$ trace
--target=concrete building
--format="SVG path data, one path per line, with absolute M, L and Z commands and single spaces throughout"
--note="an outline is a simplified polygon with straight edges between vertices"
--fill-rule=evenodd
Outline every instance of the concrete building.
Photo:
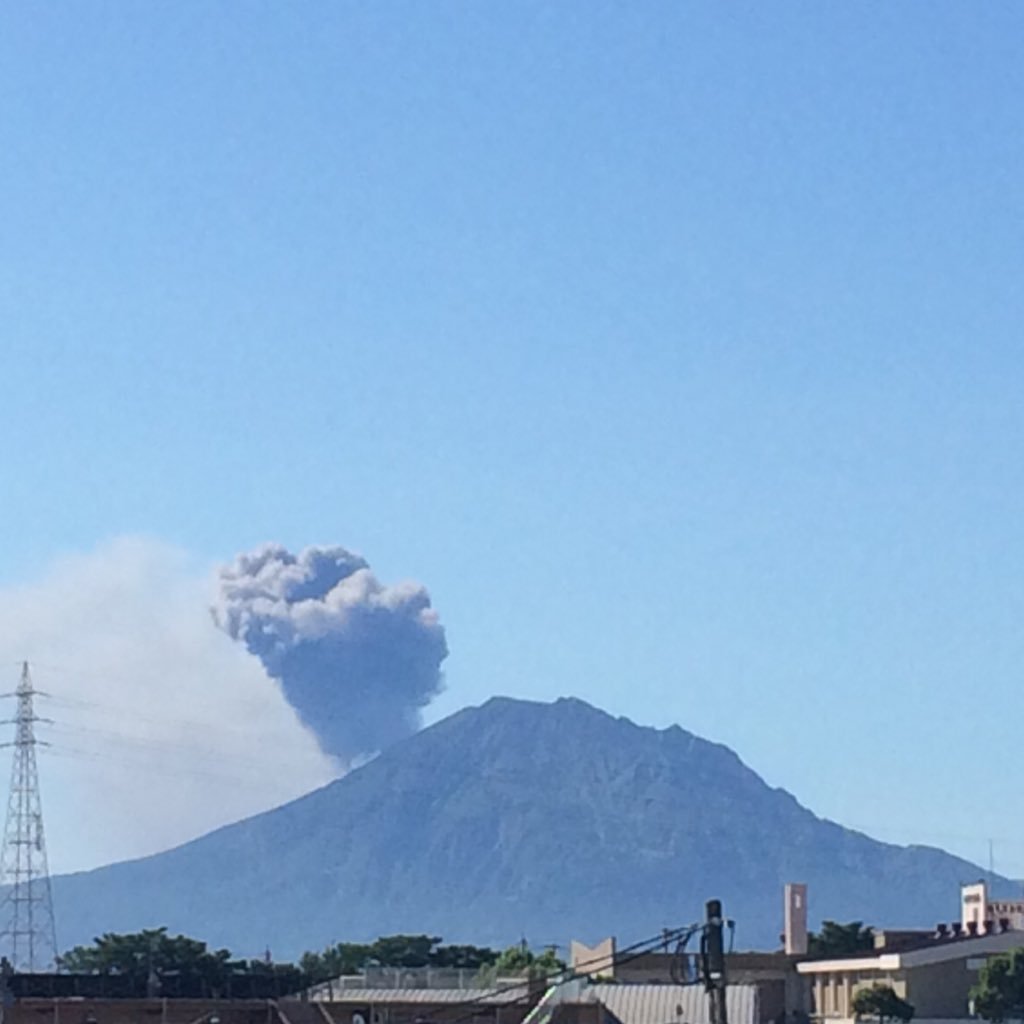
M 763 1023 L 799 1019 L 811 1010 L 807 984 L 797 972 L 797 964 L 806 955 L 808 946 L 808 927 L 807 886 L 799 882 L 785 885 L 782 911 L 783 929 L 783 950 L 774 952 L 729 952 L 726 957 L 726 974 L 730 988 L 748 988 L 757 993 L 755 1005 L 759 1021 Z M 609 937 L 591 947 L 575 940 L 570 943 L 569 970 L 586 974 L 595 982 L 612 981 L 629 988 L 648 986 L 677 986 L 699 976 L 695 952 L 668 950 L 646 953 L 617 961 L 618 950 L 615 937 Z M 704 993 L 701 985 L 689 990 Z
M 854 1020 L 853 1000 L 859 990 L 877 985 L 887 985 L 915 1007 L 915 1024 L 969 1018 L 969 990 L 976 983 L 979 970 L 990 956 L 1024 945 L 1024 935 L 1010 931 L 996 932 L 982 936 L 957 938 L 947 930 L 916 945 L 889 950 L 883 947 L 869 955 L 823 960 L 804 960 L 798 964 L 797 971 L 809 984 L 812 1017 L 817 1020 L 845 1024 Z
M 730 989 L 749 989 L 757 993 L 756 1008 L 759 1022 L 774 1022 L 806 1013 L 810 1010 L 806 984 L 796 970 L 800 958 L 780 952 L 733 952 L 726 955 L 726 974 Z M 692 982 L 684 986 L 686 991 L 698 993 L 706 1001 L 703 985 L 691 983 L 699 976 L 694 953 L 685 954 L 682 958 L 673 952 L 648 953 L 612 967 L 610 961 L 597 960 L 598 969 L 594 971 L 595 989 L 600 989 L 600 981 L 606 979 L 615 983 L 604 988 L 618 987 L 622 991 L 644 988 L 665 988 L 678 987 L 684 982 Z M 570 964 L 572 971 L 581 970 L 581 960 Z M 604 940 L 613 944 L 615 940 Z
M 522 984 L 513 988 L 457 989 L 370 988 L 337 990 L 330 999 L 312 992 L 309 1002 L 281 1001 L 281 1008 L 290 1019 L 288 1024 L 418 1024 L 443 1024 L 456 1021 L 460 1024 L 521 1024 L 544 994 L 544 988 Z M 301 1007 L 316 1008 L 317 1019 L 309 1022 L 292 1019 L 302 1012 Z
M 703 987 L 698 985 L 578 983 L 567 987 L 558 995 L 556 1005 L 540 1004 L 526 1024 L 710 1024 L 709 1003 Z M 730 1024 L 758 1024 L 762 1019 L 757 986 L 731 984 L 726 991 L 726 1006 Z
M 988 886 L 984 880 L 961 886 L 961 927 L 966 934 L 980 934 L 986 930 L 993 930 L 1003 922 L 1002 930 L 1024 930 L 1024 900 L 995 900 L 990 898 Z
M 189 999 L 172 997 L 140 999 L 118 990 L 119 975 L 9 975 L 1 986 L 0 1024 L 708 1024 L 709 1002 L 701 983 L 695 933 L 687 949 L 666 944 L 658 951 L 623 956 L 613 936 L 591 946 L 574 940 L 570 945 L 569 974 L 562 979 L 495 978 L 472 970 L 428 968 L 367 968 L 358 976 L 338 978 L 293 997 L 283 996 L 297 988 L 274 988 L 268 993 L 234 989 L 236 998 Z M 875 930 L 871 950 L 842 957 L 811 959 L 808 954 L 808 886 L 795 883 L 786 886 L 780 912 L 782 949 L 772 952 L 730 952 L 726 954 L 727 1000 L 731 1024 L 852 1024 L 854 999 L 859 990 L 885 983 L 916 1008 L 915 1024 L 947 1024 L 970 1017 L 969 993 L 988 958 L 1024 945 L 1024 901 L 993 900 L 984 881 L 962 886 L 960 920 L 928 930 Z
M 807 885 L 803 883 L 787 883 L 784 888 L 784 929 L 783 936 L 784 952 L 791 956 L 806 956 L 808 949 L 808 926 Z
M 11 1000 L 0 1011 L 3 1024 L 313 1024 L 306 1019 L 292 1020 L 281 1013 L 277 1004 L 272 1000 L 149 999 L 65 998 L 28 997 Z

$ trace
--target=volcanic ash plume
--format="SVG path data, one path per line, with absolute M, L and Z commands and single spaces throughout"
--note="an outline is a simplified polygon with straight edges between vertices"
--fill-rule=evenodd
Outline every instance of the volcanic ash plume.
M 442 688 L 440 665 L 448 653 L 444 632 L 425 587 L 411 582 L 386 587 L 374 575 L 364 559 L 340 547 L 305 549 L 296 556 L 280 546 L 270 545 L 240 556 L 219 571 L 219 597 L 212 611 L 217 625 L 259 658 L 268 674 L 279 681 L 287 699 L 318 738 L 325 751 L 348 762 L 379 750 L 417 730 L 421 711 Z

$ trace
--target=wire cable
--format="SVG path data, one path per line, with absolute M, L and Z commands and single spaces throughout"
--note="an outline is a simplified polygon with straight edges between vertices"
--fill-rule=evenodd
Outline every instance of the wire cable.
M 589 977 L 588 967 L 598 967 L 609 963 L 605 955 L 580 963 L 570 972 L 563 970 L 552 971 L 537 978 L 528 978 L 503 986 L 499 986 L 486 993 L 461 1002 L 456 1002 L 445 1006 L 444 1024 L 461 1024 L 477 1015 L 475 1010 L 479 1008 L 494 1009 L 515 1005 L 531 996 L 531 983 L 549 988 L 554 984 L 562 984 Z M 664 931 L 657 936 L 636 943 L 615 954 L 611 960 L 611 967 L 622 966 L 686 936 L 687 938 L 704 929 L 705 924 L 695 924 Z M 408 1024 L 418 1019 L 422 1014 L 391 1018 L 391 1024 Z M 469 1012 L 452 1018 L 447 1015 L 449 1011 L 468 1008 Z M 515 996 L 503 1002 L 495 1002 L 496 998 L 515 991 Z

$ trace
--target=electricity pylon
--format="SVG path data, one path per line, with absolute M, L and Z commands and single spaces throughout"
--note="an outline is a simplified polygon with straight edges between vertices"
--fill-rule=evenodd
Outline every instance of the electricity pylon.
M 35 737 L 34 724 L 42 720 L 34 712 L 33 698 L 38 692 L 33 688 L 28 665 L 24 662 L 17 691 L 3 696 L 17 698 L 16 717 L 5 721 L 16 726 L 14 742 L 0 745 L 14 749 L 3 845 L 0 855 L 0 882 L 4 887 L 0 904 L 0 952 L 15 971 L 39 972 L 55 970 L 57 965 L 56 929 L 45 841 L 36 757 L 36 746 L 44 743 Z

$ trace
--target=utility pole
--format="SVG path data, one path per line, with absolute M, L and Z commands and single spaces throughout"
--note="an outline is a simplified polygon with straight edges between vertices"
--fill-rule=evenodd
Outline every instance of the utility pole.
M 0 855 L 0 882 L 8 887 L 0 907 L 0 950 L 15 971 L 32 972 L 55 970 L 57 957 L 56 930 L 44 832 L 36 757 L 36 745 L 47 745 L 35 737 L 34 724 L 46 720 L 35 716 L 33 699 L 39 693 L 33 688 L 28 663 L 24 661 L 17 691 L 2 696 L 17 698 L 16 716 L 5 723 L 15 725 L 15 741 L 0 746 L 14 748 L 3 846 Z
M 703 938 L 703 970 L 706 990 L 708 994 L 711 1024 L 728 1024 L 726 1000 L 726 981 L 723 930 L 722 905 L 719 900 L 712 899 L 706 902 L 706 919 Z

